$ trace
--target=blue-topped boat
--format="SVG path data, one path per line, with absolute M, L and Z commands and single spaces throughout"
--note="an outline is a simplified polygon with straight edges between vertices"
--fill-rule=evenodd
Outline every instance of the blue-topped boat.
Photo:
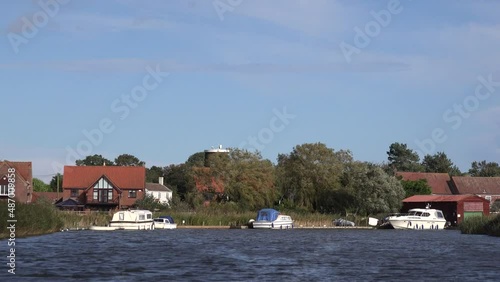
M 255 229 L 289 229 L 293 228 L 293 221 L 290 216 L 281 214 L 278 210 L 267 208 L 266 209 L 262 209 L 258 212 L 257 217 L 255 221 L 251 222 L 250 226 Z

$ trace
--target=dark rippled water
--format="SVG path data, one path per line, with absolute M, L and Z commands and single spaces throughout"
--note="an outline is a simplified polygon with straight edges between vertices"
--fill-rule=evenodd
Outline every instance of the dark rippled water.
M 99 232 L 95 231 L 72 231 L 22 239 L 18 239 L 16 247 L 17 261 L 16 275 L 7 274 L 6 263 L 0 276 L 0 280 L 62 281 L 80 279 L 84 281 L 133 281 L 140 280 L 165 281 L 383 281 L 500 281 L 500 238 L 477 235 L 463 235 L 456 231 L 353 230 L 309 230 L 303 229 L 283 230 L 210 230 L 179 229 L 173 230 Z M 2 240 L 3 249 L 6 254 L 7 242 Z

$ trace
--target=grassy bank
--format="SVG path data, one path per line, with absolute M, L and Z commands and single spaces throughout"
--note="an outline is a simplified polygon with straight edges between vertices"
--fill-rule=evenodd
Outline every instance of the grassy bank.
M 0 218 L 5 220 L 0 220 L 0 239 L 4 239 L 10 237 L 10 230 L 6 228 L 11 224 L 15 224 L 15 238 L 53 233 L 67 228 L 82 228 L 90 226 L 94 223 L 103 225 L 109 222 L 110 216 L 108 213 L 96 213 L 82 214 L 63 212 L 58 210 L 50 203 L 41 201 L 33 204 L 28 204 L 16 203 L 14 211 L 13 209 L 14 219 L 18 221 L 14 223 L 6 221 L 10 218 L 10 213 L 7 202 L 1 200 L 0 205 Z
M 480 234 L 487 235 L 496 236 L 500 237 L 500 215 L 491 215 L 489 216 L 481 216 L 469 218 L 465 220 L 459 225 L 459 230 L 460 228 L 462 234 Z

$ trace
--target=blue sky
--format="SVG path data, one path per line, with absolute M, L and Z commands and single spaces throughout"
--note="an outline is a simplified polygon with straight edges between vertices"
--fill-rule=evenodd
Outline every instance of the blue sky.
M 33 175 L 46 181 L 62 166 L 90 154 L 101 154 L 110 159 L 124 153 L 133 154 L 150 166 L 183 163 L 191 154 L 219 145 L 261 150 L 263 156 L 275 162 L 278 153 L 289 153 L 294 146 L 308 142 L 322 142 L 335 150 L 349 149 L 359 161 L 386 162 L 388 146 L 394 142 L 404 143 L 421 154 L 443 151 L 463 170 L 467 170 L 475 159 L 500 162 L 500 3 L 495 1 L 326 1 L 284 0 L 270 1 L 230 0 L 115 1 L 27 0 L 1 2 L 0 82 L 3 87 L 1 99 L 3 121 L 0 133 L 0 159 L 33 161 Z

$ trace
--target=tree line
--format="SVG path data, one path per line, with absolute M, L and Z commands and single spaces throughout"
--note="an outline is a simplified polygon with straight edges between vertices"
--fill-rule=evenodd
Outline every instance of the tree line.
M 399 211 L 403 198 L 416 194 L 431 194 L 431 189 L 425 181 L 402 181 L 395 176 L 395 171 L 434 172 L 443 172 L 452 175 L 464 175 L 443 152 L 425 156 L 421 162 L 416 152 L 408 148 L 406 144 L 396 143 L 391 144 L 387 153 L 389 161 L 379 164 L 354 160 L 351 152 L 347 150 L 335 150 L 322 143 L 305 143 L 294 147 L 291 152 L 278 155 L 276 164 L 262 157 L 259 151 L 253 152 L 236 148 L 230 148 L 229 153 L 215 154 L 206 163 L 204 152 L 193 153 L 184 163 L 170 165 L 163 167 L 153 166 L 146 169 L 146 182 L 157 182 L 160 176 L 164 177 L 166 185 L 173 190 L 174 204 L 184 204 L 195 208 L 209 201 L 223 204 L 234 205 L 243 210 L 255 210 L 266 207 L 284 207 L 306 212 L 375 214 Z M 111 161 L 100 155 L 93 155 L 76 161 L 76 165 L 96 165 L 145 166 L 145 162 L 132 155 L 122 154 Z M 469 176 L 500 176 L 500 166 L 496 163 L 483 161 L 472 163 Z M 64 176 L 53 177 L 50 186 L 37 180 L 52 189 Z M 40 189 L 34 178 L 33 183 L 36 191 Z

